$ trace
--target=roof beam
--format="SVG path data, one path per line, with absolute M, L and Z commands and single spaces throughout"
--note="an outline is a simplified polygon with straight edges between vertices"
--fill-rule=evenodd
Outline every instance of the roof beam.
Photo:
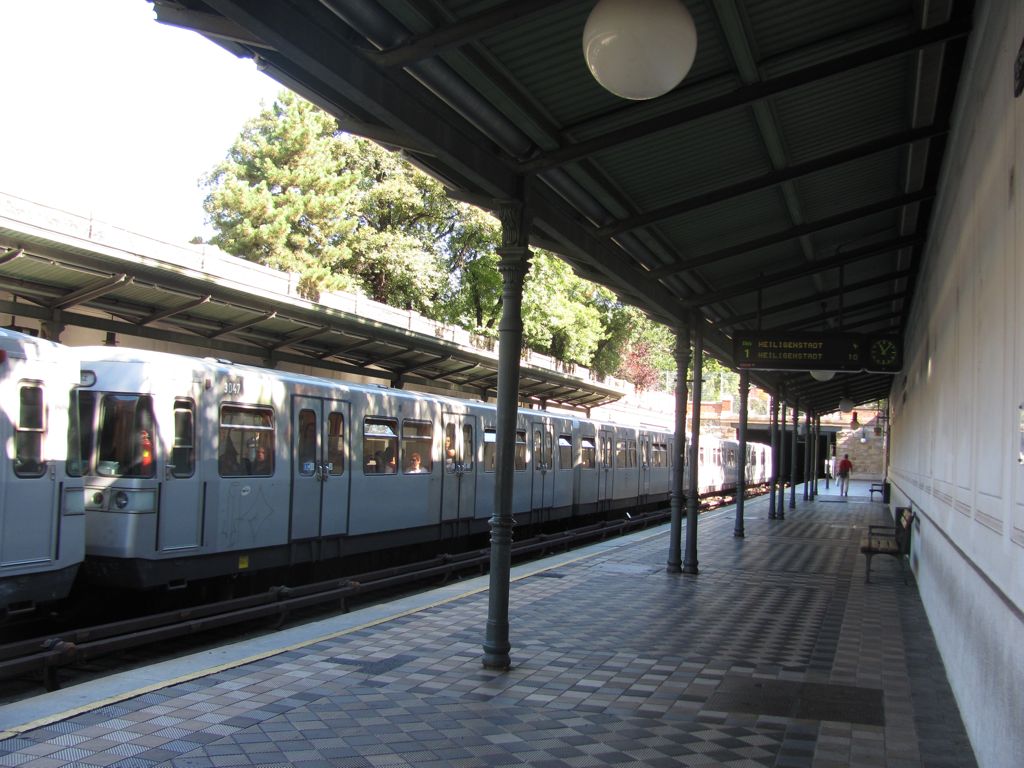
M 906 292 L 899 292 L 865 301 L 839 307 L 832 310 L 819 312 L 814 318 L 797 321 L 782 326 L 783 330 L 791 331 L 808 329 L 830 318 L 838 317 L 844 320 L 851 316 L 867 310 L 876 310 L 880 304 L 885 304 L 893 301 L 905 299 Z M 843 322 L 837 330 L 841 332 L 846 330 L 847 325 Z
M 223 39 L 256 47 L 267 47 L 267 45 L 250 34 L 241 26 L 222 16 L 205 12 L 185 9 L 177 2 L 167 2 L 167 0 L 155 0 L 153 3 L 157 21 L 163 24 L 196 32 L 208 37 Z
M 276 310 L 264 313 L 257 317 L 248 319 L 229 326 L 224 327 L 208 335 L 208 339 L 213 339 L 239 331 L 253 326 L 277 316 Z
M 801 298 L 761 308 L 760 310 L 737 315 L 722 317 L 717 320 L 718 325 L 731 328 L 745 322 L 769 315 L 806 306 L 812 303 L 843 294 L 850 293 L 882 283 L 907 277 L 911 274 L 911 270 L 907 269 L 889 273 L 881 276 L 846 285 L 842 287 L 819 292 L 813 296 Z
M 447 26 L 438 28 L 427 33 L 412 36 L 399 46 L 368 54 L 368 58 L 377 66 L 388 67 L 403 67 L 468 43 L 486 34 L 493 33 L 514 23 L 528 20 L 534 15 L 549 11 L 564 0 L 514 0 L 496 6 Z
M 208 303 L 212 300 L 212 295 L 208 294 L 178 306 L 165 309 L 154 312 L 138 321 L 138 324 L 144 326 L 182 313 Z
M 602 151 L 721 112 L 753 103 L 785 91 L 898 55 L 905 54 L 927 46 L 966 36 L 971 31 L 970 19 L 953 21 L 878 44 L 776 77 L 740 87 L 729 93 L 677 109 L 614 131 L 549 152 L 519 164 L 521 172 L 534 173 L 588 157 Z
M 15 248 L 1 255 L 0 256 L 0 267 L 10 262 L 15 260 L 26 253 L 23 248 Z
M 864 218 L 883 212 L 934 197 L 936 192 L 933 188 L 902 195 L 819 220 L 795 226 L 788 229 L 701 255 L 676 264 L 666 265 L 650 271 L 650 275 L 658 279 L 677 273 L 703 266 L 729 258 L 749 253 L 756 250 Z
M 787 282 L 794 279 L 804 278 L 813 273 L 836 268 L 843 265 L 915 245 L 925 241 L 925 234 L 921 233 L 851 250 L 840 256 L 808 263 L 773 274 L 762 275 L 755 279 L 743 283 L 739 283 L 722 290 L 710 292 L 680 300 L 684 306 L 696 307 L 711 305 L 732 297 L 754 292 L 762 288 Z
M 602 237 L 614 237 L 624 232 L 678 216 L 706 206 L 752 192 L 767 188 L 894 148 L 947 133 L 949 129 L 947 125 L 934 125 L 889 135 L 803 163 L 773 171 L 751 179 L 710 191 L 627 218 L 599 228 L 598 235 Z
M 134 282 L 134 278 L 128 278 L 127 274 L 121 273 L 99 280 L 63 296 L 49 304 L 50 310 L 61 310 L 84 303 L 108 293 L 123 284 Z
M 328 331 L 327 326 L 316 326 L 297 332 L 286 337 L 279 343 L 270 346 L 271 351 L 277 351 L 281 349 L 291 347 L 301 342 L 318 336 Z

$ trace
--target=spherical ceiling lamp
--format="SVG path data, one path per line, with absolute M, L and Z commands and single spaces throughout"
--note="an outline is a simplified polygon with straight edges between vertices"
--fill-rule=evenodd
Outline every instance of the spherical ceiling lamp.
M 812 378 L 820 382 L 826 382 L 831 380 L 835 375 L 836 371 L 816 370 L 809 371 Z
M 851 399 L 847 397 L 843 397 L 839 402 L 839 408 L 841 412 L 846 413 L 851 412 L 855 405 Z
M 623 98 L 637 100 L 656 98 L 673 89 L 688 73 L 695 58 L 697 47 L 696 29 L 691 15 L 680 0 L 599 0 L 586 21 L 583 36 L 583 51 L 587 65 L 595 79 L 606 89 Z

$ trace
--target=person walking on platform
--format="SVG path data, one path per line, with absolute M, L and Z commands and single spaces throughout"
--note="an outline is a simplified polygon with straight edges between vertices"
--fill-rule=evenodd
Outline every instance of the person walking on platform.
M 853 464 L 849 459 L 848 454 L 844 454 L 843 459 L 839 461 L 837 468 L 837 472 L 839 480 L 841 496 L 848 496 L 850 476 L 853 468 Z

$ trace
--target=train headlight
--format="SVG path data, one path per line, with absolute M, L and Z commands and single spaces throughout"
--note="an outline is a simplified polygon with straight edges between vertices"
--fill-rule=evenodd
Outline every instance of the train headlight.
M 114 501 L 115 504 L 118 509 L 124 509 L 128 506 L 129 500 L 128 494 L 123 491 L 119 491 L 115 494 Z
M 97 491 L 93 493 L 92 500 L 93 504 L 98 505 L 96 506 L 101 506 L 103 502 L 103 495 L 101 491 Z

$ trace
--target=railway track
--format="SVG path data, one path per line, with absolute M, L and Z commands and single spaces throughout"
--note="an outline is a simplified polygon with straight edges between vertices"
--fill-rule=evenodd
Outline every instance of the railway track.
M 277 629 L 290 622 L 335 611 L 347 612 L 351 607 L 432 583 L 486 573 L 491 551 L 485 548 L 458 554 L 442 554 L 427 560 L 347 577 L 298 586 L 278 586 L 253 595 L 38 636 L 0 646 L 0 681 L 9 681 L 11 690 L 0 694 L 0 700 L 18 698 L 42 686 L 49 690 L 90 677 L 111 673 L 133 663 L 147 663 L 147 649 L 172 644 L 175 653 L 195 652 L 201 644 L 234 638 L 245 627 L 257 626 L 262 632 Z M 520 562 L 661 523 L 669 517 L 668 510 L 659 510 L 562 532 L 538 535 L 513 545 L 513 559 Z M 169 653 L 166 649 L 153 652 L 148 661 Z

